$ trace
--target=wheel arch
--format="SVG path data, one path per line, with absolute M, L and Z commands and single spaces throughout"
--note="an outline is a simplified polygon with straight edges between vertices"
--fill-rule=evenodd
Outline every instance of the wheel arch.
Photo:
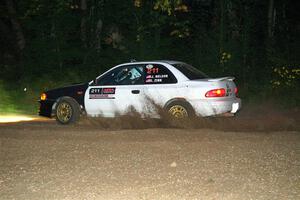
M 185 98 L 181 97 L 177 97 L 173 98 L 169 100 L 164 104 L 163 108 L 165 109 L 170 105 L 177 102 L 180 103 L 188 104 L 192 107 L 191 105 Z
M 182 105 L 182 106 L 186 107 L 186 110 L 187 108 L 189 112 L 191 117 L 195 117 L 196 115 L 196 113 L 194 107 L 184 98 L 180 97 L 176 97 L 176 98 L 171 99 L 165 103 L 164 108 L 164 110 L 167 110 L 174 105 L 179 104 L 177 105 Z
M 192 109 L 192 110 L 195 115 L 195 109 L 193 107 L 185 98 L 181 97 L 175 97 L 177 98 L 173 98 L 167 101 L 164 106 L 163 108 L 166 109 L 171 105 L 176 103 L 183 104 L 187 106 L 191 109 Z

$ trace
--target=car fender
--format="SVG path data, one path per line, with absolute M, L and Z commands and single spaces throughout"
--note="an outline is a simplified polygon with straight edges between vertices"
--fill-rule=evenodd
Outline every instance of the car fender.
M 164 105 L 164 109 L 167 110 L 168 110 L 168 107 L 173 104 L 180 104 L 186 107 L 189 111 L 191 115 L 191 116 L 195 116 L 195 109 L 193 107 L 185 98 L 179 97 L 180 98 L 175 98 L 171 99 L 165 103 L 167 104 Z
M 177 102 L 179 102 L 189 105 L 192 109 L 193 107 L 185 98 L 181 97 L 175 97 L 177 98 L 173 98 L 167 101 L 163 107 L 165 109 L 171 104 Z

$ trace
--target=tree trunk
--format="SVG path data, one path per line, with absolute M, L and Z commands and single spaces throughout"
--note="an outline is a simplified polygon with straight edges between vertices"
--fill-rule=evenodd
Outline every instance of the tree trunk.
M 96 37 L 96 44 L 95 46 L 98 51 L 102 50 L 101 49 L 101 35 L 103 23 L 101 19 L 99 19 L 96 26 L 96 33 L 95 31 Z
M 219 61 L 220 65 L 222 68 L 223 72 L 225 71 L 224 64 L 225 63 L 221 62 L 223 51 L 224 53 L 224 17 L 225 3 L 224 1 L 226 0 L 220 0 L 220 27 L 219 44 Z
M 25 47 L 25 39 L 21 25 L 17 17 L 15 5 L 13 1 L 14 0 L 6 0 L 6 6 L 9 18 L 11 23 L 12 29 L 14 33 L 14 43 L 16 46 L 17 51 L 16 52 L 16 58 L 15 60 L 17 64 L 17 66 L 16 64 L 17 69 L 13 71 L 17 72 L 14 75 L 14 79 L 20 81 L 24 78 L 24 70 L 23 55 L 23 51 Z
M 25 38 L 23 33 L 22 28 L 18 19 L 17 19 L 15 6 L 13 1 L 11 0 L 6 0 L 6 4 L 7 10 L 9 15 L 13 30 L 14 30 L 16 38 L 16 43 L 19 51 L 22 52 L 25 47 Z
M 57 31 L 56 24 L 55 20 L 52 20 L 51 31 L 51 37 L 52 37 L 54 41 L 56 46 L 55 50 L 56 54 L 57 62 L 59 66 L 59 72 L 62 73 L 63 73 L 63 65 L 61 53 L 61 49 L 59 40 L 57 34 L 58 36 Z
M 81 40 L 83 44 L 84 47 L 87 48 L 87 27 L 86 23 L 87 19 L 86 21 L 87 5 L 87 0 L 81 0 L 80 8 L 81 10 L 82 15 L 81 20 Z
M 161 40 L 161 31 L 160 27 L 156 27 L 155 30 L 154 40 L 155 42 L 155 49 L 159 49 Z
M 269 0 L 268 11 L 268 37 L 271 38 L 273 37 L 274 33 L 273 25 L 274 25 L 274 0 Z
M 246 92 L 248 89 L 249 84 L 249 80 L 251 79 L 251 73 L 249 64 L 248 60 L 249 60 L 248 56 L 249 54 L 250 36 L 251 32 L 250 31 L 251 27 L 250 23 L 251 25 L 250 19 L 251 21 L 250 12 L 249 14 L 250 7 L 246 4 L 241 4 L 240 7 L 242 15 L 241 17 L 242 17 L 241 32 L 242 39 L 241 42 L 241 46 L 240 48 L 242 52 L 241 63 L 241 70 L 240 72 L 242 76 L 242 83 L 245 90 Z

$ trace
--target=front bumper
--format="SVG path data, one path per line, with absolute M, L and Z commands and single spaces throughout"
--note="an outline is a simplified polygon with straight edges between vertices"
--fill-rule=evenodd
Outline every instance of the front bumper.
M 39 114 L 41 116 L 47 117 L 51 118 L 52 114 L 52 110 L 53 104 L 56 102 L 53 100 L 43 100 L 45 101 L 40 100 L 39 103 L 40 103 Z

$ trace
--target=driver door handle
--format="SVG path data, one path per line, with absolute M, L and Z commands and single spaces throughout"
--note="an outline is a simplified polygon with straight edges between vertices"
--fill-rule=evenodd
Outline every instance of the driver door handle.
M 134 94 L 139 94 L 140 92 L 140 90 L 132 90 L 131 93 Z

